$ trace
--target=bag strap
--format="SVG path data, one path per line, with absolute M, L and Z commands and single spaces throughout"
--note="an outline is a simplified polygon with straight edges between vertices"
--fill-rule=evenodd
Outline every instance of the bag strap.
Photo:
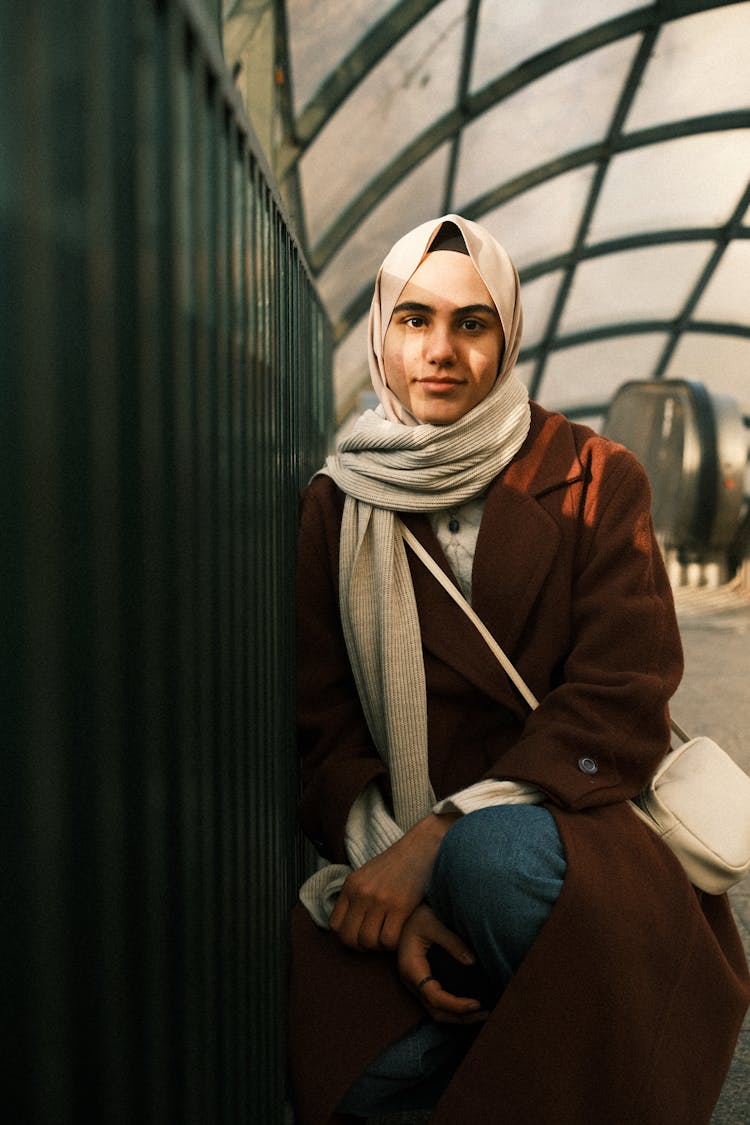
M 519 692 L 532 710 L 538 708 L 539 702 L 516 668 L 458 588 L 400 519 L 396 517 L 397 527 L 403 539 L 433 574 L 456 604 L 461 608 L 474 625 Z M 671 718 L 671 728 L 683 742 L 689 741 L 689 735 Z
M 400 533 L 405 541 L 434 575 L 447 592 L 465 613 L 475 626 L 492 652 L 529 706 L 533 710 L 539 706 L 538 701 L 518 671 L 460 591 L 406 526 L 397 518 Z

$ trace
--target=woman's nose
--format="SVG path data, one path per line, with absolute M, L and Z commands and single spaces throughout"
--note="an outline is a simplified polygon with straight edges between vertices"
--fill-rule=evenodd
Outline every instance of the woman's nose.
M 452 333 L 449 329 L 434 325 L 429 334 L 427 342 L 427 358 L 430 363 L 441 365 L 453 362 L 456 357 L 455 347 Z

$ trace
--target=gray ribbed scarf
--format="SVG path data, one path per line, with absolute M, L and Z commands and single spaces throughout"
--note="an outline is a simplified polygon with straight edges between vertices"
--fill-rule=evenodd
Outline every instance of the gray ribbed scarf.
M 428 776 L 427 716 L 425 677 L 418 614 L 405 548 L 394 513 L 436 511 L 461 504 L 483 493 L 523 445 L 531 422 L 527 388 L 511 373 L 478 405 L 455 423 L 445 426 L 422 425 L 408 426 L 387 420 L 379 410 L 365 413 L 323 469 L 347 495 L 342 520 L 339 566 L 341 614 L 346 645 L 363 709 L 375 746 L 388 767 L 392 787 L 395 822 L 405 831 L 430 812 L 434 800 Z

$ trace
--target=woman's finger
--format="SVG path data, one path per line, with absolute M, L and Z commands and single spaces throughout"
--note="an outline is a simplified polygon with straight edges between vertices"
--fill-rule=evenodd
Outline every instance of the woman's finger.
M 371 910 L 366 911 L 362 916 L 357 936 L 357 946 L 363 950 L 379 950 L 383 948 L 383 929 L 388 920 L 384 916 L 382 910 Z
M 366 912 L 345 900 L 342 905 L 341 897 L 336 905 L 329 921 L 330 929 L 334 931 L 341 942 L 349 948 L 356 950 L 369 948 L 361 943 L 360 936 L 366 921 Z M 378 932 L 380 927 L 378 923 Z
M 476 998 L 458 997 L 444 990 L 438 980 L 433 977 L 415 983 L 415 990 L 423 1005 L 432 1017 L 440 1022 L 446 1022 L 467 1023 L 486 1018 L 487 1013 L 482 1009 L 481 1004 Z
M 338 895 L 329 919 L 329 926 L 332 931 L 338 933 L 349 908 L 349 901 L 344 889 Z
M 469 946 L 454 932 L 447 927 L 435 917 L 431 935 L 433 945 L 438 945 L 454 958 L 464 964 L 468 965 L 476 963 L 476 958 Z
M 406 920 L 406 915 L 393 911 L 388 913 L 383 923 L 380 933 L 380 947 L 392 951 L 397 950 Z

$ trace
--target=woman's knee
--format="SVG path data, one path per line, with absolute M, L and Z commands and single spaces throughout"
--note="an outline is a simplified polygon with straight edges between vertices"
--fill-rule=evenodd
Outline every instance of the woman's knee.
M 429 903 L 443 921 L 470 944 L 498 995 L 523 959 L 550 913 L 562 889 L 565 871 L 565 858 L 556 825 L 550 813 L 539 806 L 497 806 L 468 814 L 456 822 L 443 839 L 434 867 L 427 895 Z
M 540 881 L 549 885 L 553 894 L 556 883 L 561 887 L 565 871 L 564 852 L 554 819 L 548 810 L 538 806 L 520 805 L 504 805 L 482 809 L 459 818 L 444 837 L 434 866 L 432 882 L 433 889 L 443 885 L 462 895 L 471 895 L 497 885 L 517 886 Z

